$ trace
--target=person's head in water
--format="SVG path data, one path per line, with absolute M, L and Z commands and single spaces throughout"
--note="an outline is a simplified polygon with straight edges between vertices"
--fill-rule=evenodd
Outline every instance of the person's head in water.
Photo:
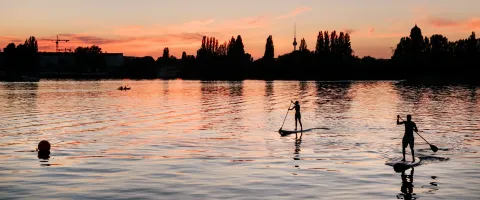
M 408 115 L 407 116 L 407 121 L 411 121 L 412 116 L 410 114 Z
M 45 152 L 50 151 L 51 146 L 49 142 L 45 140 L 42 140 L 38 145 L 38 151 Z
M 45 140 L 42 140 L 38 145 L 38 157 L 42 159 L 48 159 L 50 154 L 50 150 L 51 146 L 49 142 Z

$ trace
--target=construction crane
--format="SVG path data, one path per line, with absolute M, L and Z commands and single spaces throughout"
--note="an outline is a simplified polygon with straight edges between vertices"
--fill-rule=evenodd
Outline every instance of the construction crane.
M 58 36 L 58 34 L 56 40 L 50 39 L 43 39 L 46 40 L 50 41 L 55 42 L 56 46 L 56 52 L 59 52 L 60 51 L 59 46 L 59 42 L 68 42 L 71 40 L 60 40 Z

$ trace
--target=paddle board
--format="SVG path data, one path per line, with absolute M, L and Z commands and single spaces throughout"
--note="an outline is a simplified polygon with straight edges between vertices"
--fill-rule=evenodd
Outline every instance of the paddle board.
M 391 166 L 398 165 L 413 166 L 418 166 L 421 160 L 420 158 L 416 157 L 415 158 L 415 162 L 409 161 L 403 161 L 399 160 L 392 163 L 394 164 Z
M 286 136 L 291 134 L 298 133 L 309 132 L 315 129 L 321 129 L 328 130 L 328 128 L 311 128 L 309 129 L 304 129 L 303 131 L 299 130 L 280 130 L 279 132 L 281 136 Z

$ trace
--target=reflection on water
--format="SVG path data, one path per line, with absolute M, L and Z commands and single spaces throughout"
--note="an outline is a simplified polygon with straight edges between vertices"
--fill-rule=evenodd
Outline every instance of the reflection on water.
M 0 194 L 7 199 L 53 198 L 68 199 L 272 199 L 355 199 L 362 197 L 373 199 L 390 199 L 394 193 L 401 198 L 435 199 L 439 197 L 447 199 L 477 199 L 480 180 L 480 126 L 479 87 L 462 85 L 440 86 L 411 86 L 388 81 L 335 82 L 287 81 L 186 81 L 178 80 L 126 81 L 43 81 L 36 83 L 0 83 L 0 178 Z M 401 157 L 401 140 L 404 130 L 395 124 L 396 115 L 412 114 L 425 139 L 441 148 L 435 154 L 424 141 L 416 139 L 415 148 L 423 162 L 416 169 L 414 184 L 412 170 L 401 175 L 402 185 L 398 195 L 399 177 L 385 162 Z M 302 106 L 302 121 L 304 128 L 311 131 L 282 137 L 277 134 L 291 100 L 298 100 Z M 52 145 L 49 155 L 39 155 L 34 149 L 40 140 L 49 140 Z M 288 113 L 283 130 L 292 130 L 295 125 L 293 113 Z M 132 90 L 117 91 L 119 85 L 128 85 Z M 439 190 L 439 176 L 443 181 Z
M 403 199 L 407 200 L 418 199 L 415 197 L 415 193 L 413 191 L 414 186 L 413 184 L 414 172 L 414 168 L 412 167 L 410 171 L 410 174 L 408 175 L 405 174 L 405 172 L 404 170 L 401 174 L 402 185 L 400 190 L 402 193 L 398 195 L 397 196 L 398 199 Z
M 300 157 L 301 145 L 303 133 L 298 133 L 294 135 L 296 136 L 295 139 L 295 153 L 294 153 L 295 155 L 294 160 L 300 160 Z M 298 136 L 299 135 L 301 136 Z
M 431 183 L 430 181 L 428 185 L 423 185 L 422 188 L 426 188 L 429 190 L 425 192 L 427 193 L 425 194 L 432 194 L 432 195 L 436 193 L 437 190 L 439 190 L 438 188 L 439 186 L 437 185 L 439 185 L 436 179 L 438 178 L 435 176 L 431 176 Z

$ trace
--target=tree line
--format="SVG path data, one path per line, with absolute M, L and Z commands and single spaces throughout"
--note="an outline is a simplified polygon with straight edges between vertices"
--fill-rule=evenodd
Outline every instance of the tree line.
M 257 79 L 271 80 L 277 79 L 312 80 L 347 79 L 400 79 L 429 76 L 440 77 L 453 76 L 462 78 L 471 76 L 480 63 L 480 39 L 476 39 L 474 31 L 468 38 L 450 42 L 444 35 L 436 34 L 424 38 L 419 27 L 415 26 L 411 31 L 410 36 L 402 37 L 399 42 L 393 50 L 391 59 L 378 59 L 368 56 L 360 58 L 354 54 L 349 33 L 333 31 L 319 31 L 313 47 L 311 51 L 304 38 L 301 39 L 298 50 L 275 57 L 274 37 L 270 35 L 266 38 L 264 55 L 255 61 L 245 50 L 242 37 L 239 35 L 221 43 L 216 37 L 204 36 L 195 55 L 188 55 L 185 51 L 179 59 L 171 55 L 168 47 L 164 48 L 162 55 L 156 59 L 150 56 L 140 57 L 125 57 L 123 66 L 113 71 L 106 68 L 101 48 L 94 45 L 90 47 L 79 47 L 74 50 L 75 67 L 70 71 L 75 74 L 106 72 L 105 78 L 122 78 L 145 79 L 161 77 L 161 71 L 174 69 L 178 72 L 176 76 L 183 79 L 228 80 Z M 4 51 L 6 61 L 0 70 L 13 77 L 29 72 L 38 72 L 38 43 L 33 35 L 20 45 L 8 44 Z
M 392 61 L 396 66 L 404 66 L 405 71 L 403 72 L 405 77 L 413 77 L 418 76 L 423 77 L 430 76 L 439 77 L 445 79 L 477 79 L 474 75 L 480 66 L 480 39 L 477 39 L 474 31 L 468 38 L 462 39 L 455 41 L 449 41 L 448 38 L 440 34 L 435 34 L 428 37 L 422 35 L 421 29 L 416 26 L 411 31 L 410 36 L 402 37 L 393 52 Z
M 23 44 L 19 44 L 18 46 L 13 43 L 9 43 L 4 49 L 5 60 L 3 64 L 4 65 L 0 64 L 0 71 L 4 71 L 5 74 L 12 79 L 25 75 L 29 73 L 35 73 L 38 69 L 37 70 L 38 56 L 38 43 L 34 36 L 30 36 L 32 37 L 27 38 Z

